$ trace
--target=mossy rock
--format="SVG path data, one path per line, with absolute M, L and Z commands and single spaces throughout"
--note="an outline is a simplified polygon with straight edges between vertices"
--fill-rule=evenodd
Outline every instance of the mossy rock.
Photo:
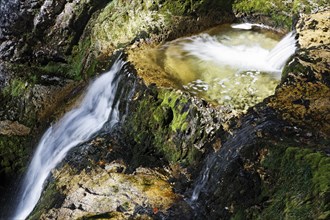
M 32 212 L 27 219 L 29 220 L 40 219 L 41 215 L 50 209 L 58 206 L 61 205 L 65 198 L 65 195 L 60 192 L 62 191 L 58 189 L 56 185 L 56 181 L 52 181 L 54 182 L 48 182 L 48 183 L 43 192 L 40 199 Z
M 312 0 L 314 1 L 302 0 L 287 1 L 277 0 L 273 1 L 261 0 L 235 0 L 235 3 L 233 5 L 233 9 L 238 15 L 239 13 L 250 16 L 251 15 L 256 17 L 262 15 L 271 18 L 271 22 L 272 22 L 274 26 L 281 28 L 285 28 L 288 30 L 291 28 L 294 17 L 300 13 L 306 13 L 308 14 L 320 10 L 324 9 L 329 6 L 326 0 Z
M 328 219 L 330 215 L 330 157 L 321 152 L 316 152 L 310 149 L 304 149 L 297 147 L 275 147 L 270 149 L 269 153 L 262 163 L 268 178 L 263 181 L 262 197 L 269 198 L 263 205 L 264 207 L 257 219 Z
M 133 152 L 133 159 L 132 163 L 138 165 L 147 161 L 139 159 L 155 154 L 164 159 L 159 161 L 175 163 L 180 163 L 185 166 L 198 163 L 201 157 L 207 148 L 206 145 L 212 141 L 215 131 L 221 127 L 221 120 L 218 118 L 221 113 L 216 111 L 210 106 L 201 100 L 194 98 L 183 92 L 169 89 L 158 89 L 151 86 L 145 90 L 136 95 L 135 101 L 130 104 L 130 111 L 124 123 L 125 136 L 128 136 L 131 141 Z M 213 115 L 216 119 L 212 118 Z

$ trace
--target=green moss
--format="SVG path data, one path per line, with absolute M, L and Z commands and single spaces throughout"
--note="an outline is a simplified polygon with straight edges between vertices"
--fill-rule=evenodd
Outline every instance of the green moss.
M 314 0 L 310 1 L 306 0 L 298 0 L 288 1 L 276 0 L 272 1 L 264 0 L 236 0 L 233 7 L 236 12 L 239 12 L 251 14 L 256 13 L 256 14 L 260 13 L 271 17 L 272 19 L 278 26 L 290 28 L 292 23 L 292 19 L 293 15 L 301 12 L 308 13 L 314 10 L 327 5 L 328 4 L 326 0 Z
M 70 60 L 69 61 L 70 65 L 70 69 L 69 70 L 68 75 L 77 80 L 81 79 L 83 77 L 82 74 L 85 65 L 87 61 L 88 56 L 90 52 L 91 42 L 89 38 L 82 41 L 80 41 L 78 45 L 73 48 L 73 52 Z M 91 71 L 94 71 L 95 66 L 94 64 L 89 66 L 89 70 L 85 70 L 87 76 L 91 75 Z
M 169 92 L 165 91 L 159 93 L 158 99 L 164 100 L 162 102 L 158 108 L 160 108 L 164 109 L 169 108 L 173 115 L 170 125 L 171 130 L 175 132 L 175 131 L 179 131 L 184 132 L 187 128 L 186 120 L 188 112 L 181 112 L 188 101 L 185 97 L 181 96 L 174 91 Z M 158 113 L 159 115 L 159 110 L 156 109 L 156 114 Z M 157 115 L 153 117 L 157 118 Z
M 5 87 L 2 91 L 3 95 L 6 96 L 10 96 L 17 97 L 23 95 L 26 88 L 27 87 L 26 82 L 22 81 L 23 80 L 16 78 L 18 79 L 13 79 L 8 86 Z
M 127 120 L 127 129 L 130 137 L 132 137 L 137 146 L 133 150 L 133 160 L 136 165 L 152 161 L 152 155 L 157 154 L 160 158 L 164 157 L 166 161 L 175 163 L 178 162 L 184 165 L 192 164 L 201 153 L 194 146 L 195 140 L 200 138 L 201 132 L 196 131 L 197 134 L 186 136 L 186 133 L 189 128 L 192 118 L 191 112 L 195 110 L 188 99 L 183 93 L 166 89 L 160 89 L 153 95 L 143 95 L 134 108 L 136 111 L 131 113 L 131 114 Z M 150 154 L 150 158 L 146 158 L 148 154 Z M 155 164 L 160 162 L 158 159 Z
M 89 37 L 85 39 L 80 41 L 79 44 L 73 47 L 72 54 L 68 58 L 68 63 L 49 62 L 47 65 L 38 67 L 36 69 L 39 74 L 44 74 L 64 77 L 76 80 L 80 80 L 83 78 L 88 78 L 96 74 L 97 68 L 97 64 L 99 63 L 98 59 L 92 57 L 91 48 L 91 41 Z
M 171 0 L 169 1 L 161 1 L 159 2 L 163 5 L 161 7 L 161 11 L 167 12 L 173 15 L 178 16 L 189 15 L 199 13 L 205 13 L 209 12 L 213 10 L 218 10 L 225 11 L 229 12 L 231 9 L 232 0 L 216 0 L 218 1 L 210 0 L 199 0 L 195 1 L 189 0 L 181 0 L 179 1 Z
M 92 44 L 97 46 L 103 52 L 107 53 L 112 50 L 124 47 L 133 41 L 137 38 L 147 38 L 150 34 L 164 26 L 164 15 L 156 11 L 148 10 L 149 6 L 151 9 L 152 1 L 111 1 L 100 13 L 93 23 L 91 34 L 93 40 Z M 156 6 L 157 2 L 155 2 Z
M 204 1 L 196 1 L 184 0 L 182 1 L 165 1 L 163 5 L 163 10 L 166 11 L 171 12 L 171 14 L 179 16 L 180 15 L 188 14 L 197 10 Z
M 325 219 L 330 217 L 330 207 L 329 203 L 330 189 L 330 158 L 323 153 L 319 152 L 314 152 L 309 149 L 303 149 L 296 147 L 290 147 L 286 149 L 281 147 L 276 149 L 272 149 L 262 164 L 271 178 L 269 182 L 264 182 L 263 191 L 263 197 L 267 197 L 271 198 L 266 203 L 266 207 L 260 214 L 259 219 Z
M 123 215 L 121 213 L 117 212 L 106 212 L 108 213 L 94 214 L 87 215 L 77 219 L 78 220 L 87 220 L 104 219 L 118 219 L 118 218 L 122 219 L 123 217 Z

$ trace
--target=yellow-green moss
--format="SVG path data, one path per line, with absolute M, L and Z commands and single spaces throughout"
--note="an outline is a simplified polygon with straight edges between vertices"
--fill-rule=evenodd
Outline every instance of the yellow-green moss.
M 0 174 L 1 176 L 5 176 L 12 177 L 22 172 L 25 166 L 28 159 L 28 149 L 26 145 L 28 138 L 24 137 L 14 136 L 6 136 L 0 135 Z
M 40 219 L 41 215 L 47 211 L 52 208 L 54 208 L 55 204 L 61 204 L 61 201 L 63 201 L 65 197 L 65 196 L 61 194 L 59 190 L 57 189 L 56 182 L 50 182 L 47 186 L 42 195 L 36 206 L 36 207 L 30 215 L 29 214 L 28 220 Z
M 110 219 L 108 220 L 113 219 L 115 220 L 120 219 L 125 219 L 125 217 L 123 213 L 117 212 L 105 212 L 107 213 L 95 214 L 90 214 L 77 219 L 78 220 L 93 220 L 100 219 L 98 220 L 105 219 Z
M 147 156 L 143 153 L 155 151 L 158 154 L 163 155 L 160 157 L 165 157 L 168 162 L 179 162 L 186 165 L 193 163 L 200 154 L 201 152 L 194 148 L 193 144 L 196 139 L 200 139 L 200 132 L 197 132 L 192 135 L 186 137 L 186 133 L 189 128 L 189 124 L 192 119 L 190 113 L 195 110 L 193 106 L 183 92 L 165 89 L 160 89 L 153 95 L 146 95 L 137 102 L 136 111 L 130 115 L 127 121 L 127 129 L 137 146 L 133 153 L 135 159 L 132 159 L 137 163 L 143 163 Z
M 173 118 L 170 124 L 170 127 L 172 131 L 179 131 L 184 132 L 187 128 L 186 119 L 188 112 L 182 112 L 183 109 L 188 100 L 184 97 L 182 97 L 174 91 L 168 92 L 161 91 L 158 96 L 159 99 L 163 100 L 162 102 L 158 108 L 164 108 L 169 107 L 173 113 Z
M 10 96 L 17 97 L 23 95 L 25 90 L 27 86 L 25 81 L 23 81 L 20 79 L 13 79 L 8 86 L 5 87 L 2 91 L 3 95 L 6 96 Z

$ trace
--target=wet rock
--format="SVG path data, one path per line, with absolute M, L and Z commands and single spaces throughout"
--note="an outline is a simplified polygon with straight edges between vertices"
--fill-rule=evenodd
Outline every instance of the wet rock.
M 233 115 L 233 113 L 220 107 L 214 108 L 209 104 L 180 91 L 164 89 L 148 89 L 138 91 L 133 100 L 129 105 L 129 110 L 124 123 L 124 136 L 127 136 L 127 143 L 131 145 L 133 149 L 135 159 L 130 162 L 133 164 L 139 164 L 143 163 L 139 156 L 148 152 L 152 155 L 154 154 L 173 163 L 180 163 L 187 166 L 198 162 L 203 153 L 211 149 L 211 143 L 214 136 Z M 141 120 L 141 115 L 150 115 L 142 121 Z
M 303 15 L 296 27 L 298 33 L 300 49 L 288 65 L 275 95 L 252 109 L 237 121 L 235 112 L 208 103 L 183 92 L 154 86 L 157 70 L 150 71 L 148 80 L 144 79 L 147 84 L 126 82 L 137 89 L 131 94 L 127 90 L 123 96 L 130 94 L 129 103 L 122 104 L 120 108 L 124 119 L 112 137 L 105 128 L 102 135 L 70 152 L 65 162 L 55 169 L 39 203 L 31 217 L 47 219 L 64 217 L 88 219 L 99 218 L 191 219 L 220 218 L 276 218 L 279 211 L 283 213 L 282 217 L 307 216 L 311 218 L 327 218 L 329 191 L 328 185 L 329 127 L 329 42 L 326 12 L 313 15 Z M 75 79 L 88 78 L 102 70 L 101 60 L 107 60 L 115 50 L 131 45 L 130 50 L 139 54 L 139 48 L 197 32 L 213 25 L 233 20 L 230 1 L 121 1 L 1 1 L 0 32 L 0 58 L 13 63 L 20 70 L 1 73 L 0 80 L 2 90 L 0 118 L 21 131 L 26 129 L 12 121 L 31 127 L 31 136 L 8 137 L 0 134 L 1 165 L 0 170 L 1 180 L 13 179 L 13 174 L 21 172 L 27 161 L 29 153 L 24 144 L 32 143 L 30 139 L 40 134 L 41 127 L 58 117 L 52 115 L 57 110 L 61 112 L 62 102 L 72 106 L 72 98 L 81 87 L 71 81 L 60 81 L 58 75 Z M 254 7 L 254 1 L 240 13 L 261 13 L 260 17 L 269 14 L 278 26 L 290 26 L 292 13 L 287 5 L 292 1 L 281 4 L 265 1 L 257 6 L 272 6 L 262 9 Z M 205 177 L 209 181 L 200 187 L 199 200 L 191 207 L 183 198 L 190 199 L 194 187 Z M 205 162 L 209 171 L 207 175 L 198 172 L 207 158 L 211 158 L 211 165 Z M 172 87 L 169 79 L 163 85 Z M 308 10 L 316 11 L 319 7 L 314 6 Z M 285 197 L 285 207 L 281 202 Z M 295 189 L 290 193 L 286 189 Z
M 45 219 L 64 216 L 75 219 L 103 213 L 118 213 L 126 218 L 140 216 L 145 213 L 148 216 L 152 216 L 158 212 L 164 212 L 179 198 L 174 193 L 170 184 L 165 180 L 163 175 L 158 174 L 152 170 L 138 170 L 133 174 L 128 174 L 112 172 L 96 167 L 89 172 L 84 170 L 77 173 L 74 169 L 67 166 L 65 166 L 53 173 L 57 190 L 66 197 L 63 202 L 58 208 L 52 208 L 41 215 L 40 219 Z M 36 210 L 32 216 L 36 217 L 39 214 Z
M 113 1 L 106 6 L 100 13 L 96 19 L 91 21 L 91 37 L 94 50 L 104 54 L 110 53 L 117 48 L 122 48 L 133 43 L 141 41 L 149 43 L 173 39 L 202 30 L 217 24 L 232 21 L 234 18 L 230 11 L 230 3 L 223 1 L 218 2 L 214 1 L 200 1 L 192 2 L 188 1 L 176 2 L 172 2 L 168 1 L 162 2 L 148 0 L 142 2 L 134 1 L 130 2 L 120 1 Z M 205 6 L 210 9 L 205 10 Z M 108 31 L 110 27 L 112 31 Z M 224 13 L 228 16 L 223 16 Z

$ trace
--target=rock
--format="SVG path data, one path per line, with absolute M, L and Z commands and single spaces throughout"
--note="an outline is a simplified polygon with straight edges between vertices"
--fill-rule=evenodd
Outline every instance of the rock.
M 182 92 L 168 89 L 146 89 L 139 90 L 134 99 L 129 105 L 129 111 L 123 123 L 124 129 L 124 136 L 127 137 L 125 143 L 130 144 L 133 151 L 133 159 L 130 165 L 144 163 L 144 159 L 138 157 L 149 151 L 151 155 L 155 154 L 169 162 L 175 163 L 179 163 L 185 166 L 191 165 L 196 166 L 204 152 L 209 151 L 211 148 L 213 138 L 219 130 L 222 130 L 223 126 L 235 114 L 220 107 L 216 108 L 201 100 Z M 141 120 L 141 115 L 150 115 L 142 121 Z
M 274 96 L 268 105 L 280 111 L 283 118 L 301 126 L 306 126 L 317 131 L 323 136 L 330 137 L 330 126 L 329 122 L 330 116 L 330 73 L 330 69 L 328 64 L 330 63 L 330 50 L 326 45 L 330 43 L 330 38 L 328 34 L 324 33 L 323 29 L 328 25 L 328 18 L 329 10 L 315 14 L 307 15 L 303 15 L 296 25 L 298 37 L 299 48 L 296 54 L 291 60 L 285 68 L 283 73 L 285 77 L 282 80 L 281 86 L 277 89 Z M 315 38 L 315 41 L 310 40 Z M 311 26 L 312 23 L 316 24 Z
M 51 217 L 58 217 L 65 216 L 74 219 L 81 218 L 85 216 L 94 215 L 102 213 L 109 213 L 118 212 L 126 218 L 131 217 L 136 217 L 145 214 L 152 216 L 159 212 L 165 212 L 179 197 L 174 193 L 170 184 L 153 170 L 139 170 L 133 174 L 118 173 L 114 172 L 109 172 L 103 169 L 96 167 L 89 172 L 84 170 L 78 173 L 67 165 L 58 170 L 54 171 L 54 175 L 56 188 L 62 194 L 66 196 L 59 208 L 50 207 L 52 208 L 41 215 L 40 219 L 47 219 Z M 39 214 L 37 209 L 31 217 L 35 217 Z
M 16 121 L 12 122 L 14 121 L 4 120 L 6 121 L 0 121 L 0 135 L 10 135 L 8 136 L 15 135 L 21 136 L 28 135 L 30 132 L 30 128 L 27 127 L 21 124 Z
M 283 29 L 287 31 L 291 29 L 293 23 L 295 23 L 299 14 L 313 14 L 317 12 L 329 10 L 329 6 L 326 2 L 314 1 L 282 1 L 270 2 L 266 0 L 236 0 L 233 4 L 233 9 L 237 17 L 240 17 L 243 21 L 247 19 L 251 22 L 266 24 L 272 27 Z

